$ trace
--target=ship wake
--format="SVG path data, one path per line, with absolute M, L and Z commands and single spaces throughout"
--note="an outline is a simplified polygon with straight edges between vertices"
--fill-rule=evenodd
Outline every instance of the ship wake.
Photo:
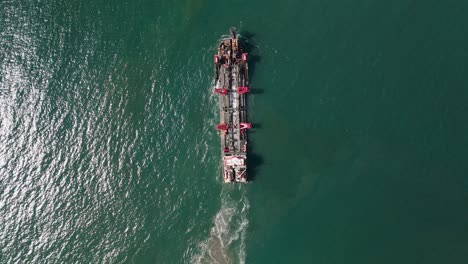
M 217 263 L 221 264 L 230 263 L 245 263 L 246 254 L 245 249 L 245 245 L 246 233 L 248 225 L 248 220 L 247 216 L 249 207 L 245 189 L 238 192 L 232 192 L 231 188 L 223 188 L 221 195 L 221 208 L 217 213 L 213 221 L 214 222 L 210 232 L 210 236 L 199 245 L 201 250 L 199 254 L 192 259 L 192 263 Z

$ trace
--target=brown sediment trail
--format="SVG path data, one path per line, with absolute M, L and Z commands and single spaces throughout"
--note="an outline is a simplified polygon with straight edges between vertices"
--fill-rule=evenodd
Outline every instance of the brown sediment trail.
M 246 233 L 248 225 L 248 221 L 247 216 L 250 205 L 247 199 L 245 190 L 241 190 L 240 199 L 229 194 L 230 190 L 226 190 L 221 196 L 221 207 L 214 218 L 212 227 L 208 238 L 199 245 L 200 249 L 200 253 L 192 259 L 192 263 L 217 263 L 221 264 L 240 263 L 245 263 L 246 252 L 245 251 L 245 245 Z

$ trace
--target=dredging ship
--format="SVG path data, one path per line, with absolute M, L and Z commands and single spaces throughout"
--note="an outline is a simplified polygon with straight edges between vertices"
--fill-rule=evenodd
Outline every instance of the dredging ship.
M 246 131 L 252 127 L 251 123 L 247 123 L 246 95 L 249 91 L 248 82 L 248 71 L 247 54 L 243 51 L 238 39 L 236 28 L 232 27 L 230 30 L 230 36 L 222 39 L 218 46 L 218 53 L 214 55 L 215 77 L 215 82 L 214 92 L 219 94 L 220 122 L 216 127 L 220 134 L 221 140 L 222 174 L 223 182 L 247 182 L 247 135 Z

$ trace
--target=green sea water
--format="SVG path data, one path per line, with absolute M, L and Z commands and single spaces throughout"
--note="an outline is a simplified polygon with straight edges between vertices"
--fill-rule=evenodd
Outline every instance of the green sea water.
M 468 4 L 461 1 L 320 1 L 223 1 L 201 0 L 173 1 L 137 0 L 82 1 L 46 0 L 5 0 L 0 2 L 0 263 L 370 263 L 451 263 L 468 263 L 468 92 L 467 88 Z M 230 26 L 236 26 L 248 48 L 251 92 L 248 99 L 249 119 L 255 126 L 250 133 L 250 183 L 243 185 L 222 185 L 219 138 L 214 128 L 218 120 L 217 97 L 212 94 L 213 71 L 212 60 L 218 39 L 227 34 Z

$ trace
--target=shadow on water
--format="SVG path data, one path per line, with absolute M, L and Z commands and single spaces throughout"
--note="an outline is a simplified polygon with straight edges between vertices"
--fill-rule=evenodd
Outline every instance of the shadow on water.
M 257 95 L 258 94 L 262 94 L 264 93 L 264 89 L 255 88 L 251 90 L 250 93 L 251 94 Z
M 254 34 L 251 32 L 243 30 L 240 34 L 239 42 L 242 47 L 244 51 L 248 53 L 249 76 L 249 80 L 253 80 L 257 64 L 261 61 L 261 57 L 257 53 L 255 47 Z M 259 168 L 264 162 L 263 158 L 252 150 L 252 141 L 250 141 L 247 148 L 248 162 L 248 169 L 247 167 L 248 179 L 250 181 L 255 181 Z M 253 129 L 247 133 L 254 134 L 257 130 L 262 128 L 261 123 L 252 123 Z M 259 88 L 251 87 L 250 94 L 254 95 L 257 94 L 263 94 L 264 90 Z
M 264 163 L 263 158 L 257 154 L 252 151 L 252 148 L 250 143 L 248 149 L 247 147 L 248 163 L 247 171 L 248 177 L 248 181 L 254 181 L 256 178 L 259 167 Z
M 256 53 L 254 37 L 255 36 L 253 33 L 243 30 L 240 34 L 239 42 L 242 47 L 244 51 L 248 53 L 249 76 L 250 81 L 251 80 L 255 73 L 256 66 L 259 61 L 260 63 L 261 57 Z M 254 93 L 256 89 L 252 90 L 251 89 L 251 93 Z
M 254 129 L 261 129 L 262 128 L 262 124 L 260 123 L 255 122 L 251 122 L 253 130 Z
M 255 44 L 254 38 L 254 34 L 250 32 L 246 31 L 241 31 L 239 41 L 244 51 L 248 53 L 249 75 L 249 79 L 251 80 L 254 75 L 257 63 L 260 62 L 261 58 L 260 57 L 256 52 L 254 42 Z M 251 86 L 250 94 L 262 94 L 264 93 L 264 89 L 254 87 L 252 88 Z

